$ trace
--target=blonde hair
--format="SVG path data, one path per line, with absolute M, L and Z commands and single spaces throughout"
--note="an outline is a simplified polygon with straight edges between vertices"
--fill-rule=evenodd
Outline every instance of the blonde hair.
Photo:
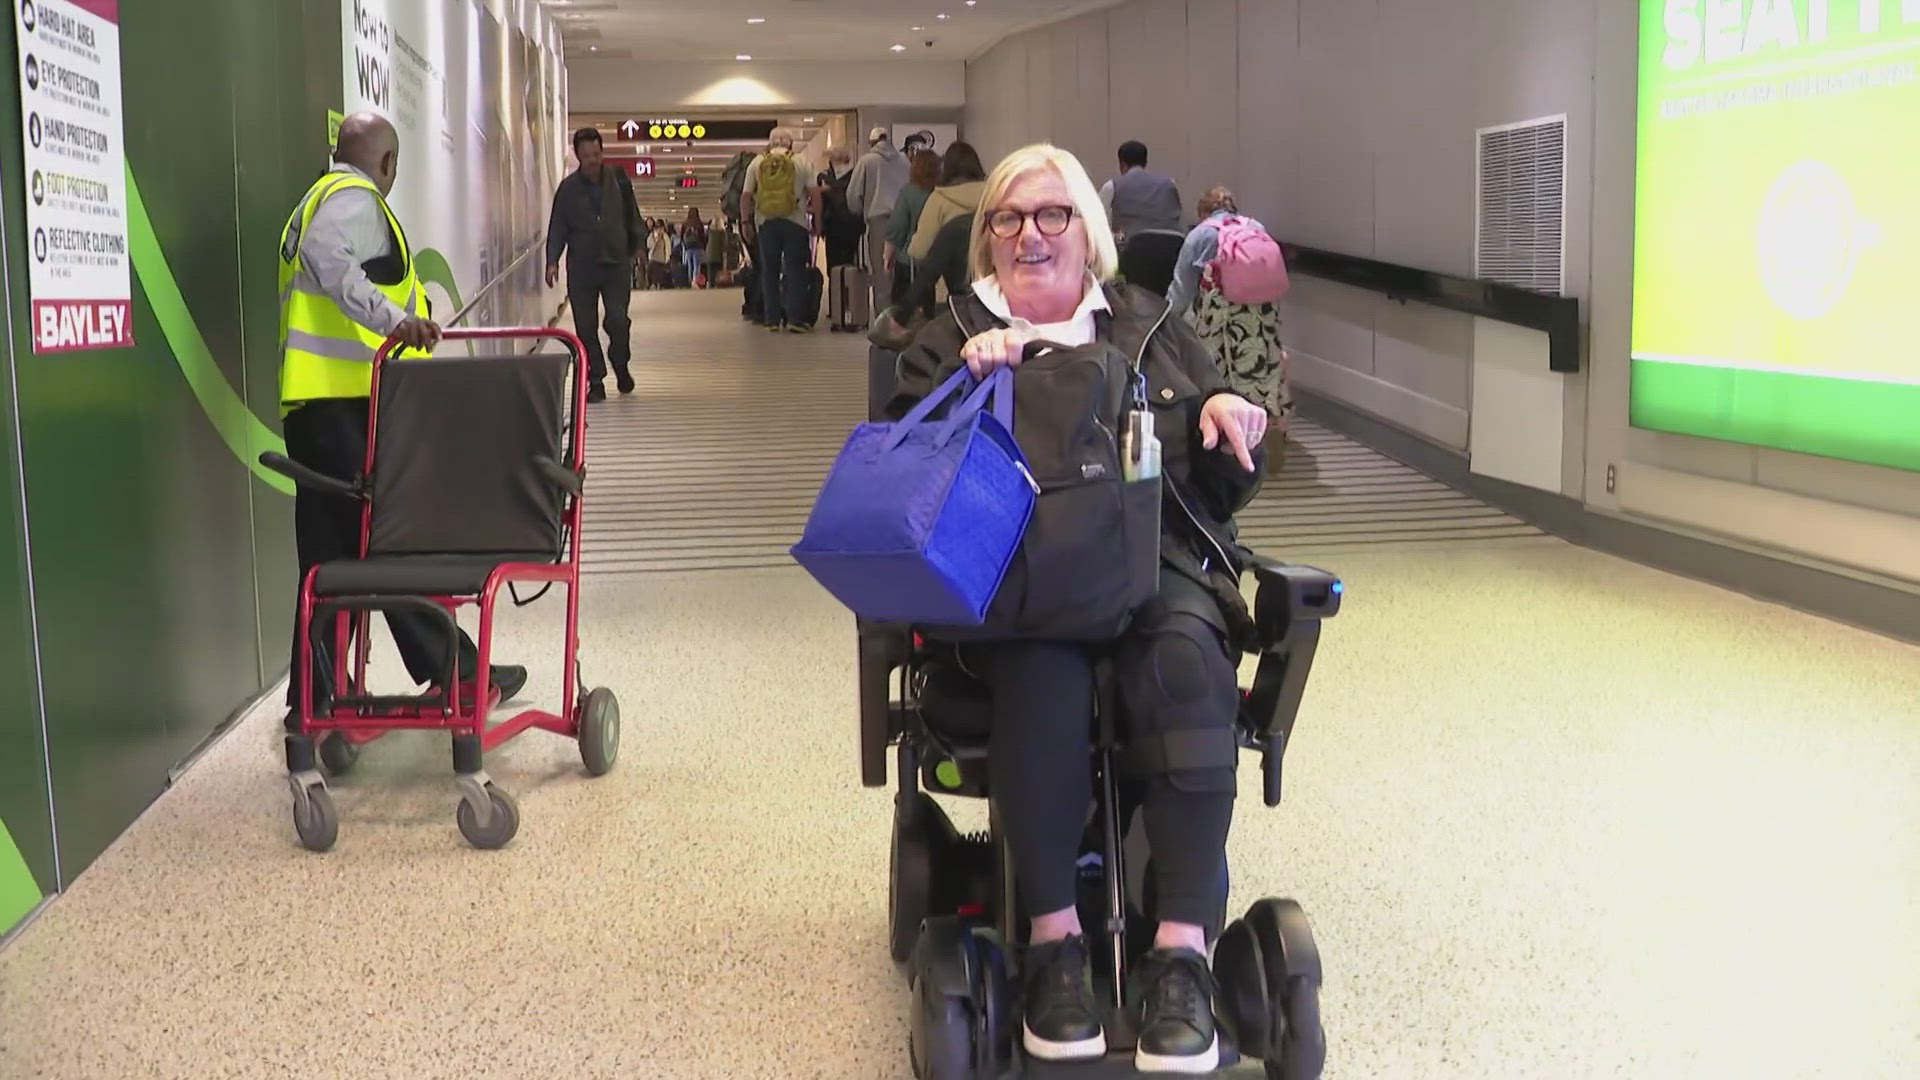
M 1098 192 L 1082 164 L 1069 151 L 1044 143 L 1021 148 L 1006 156 L 988 176 L 973 226 L 970 253 L 971 270 L 976 280 L 995 274 L 992 256 L 992 235 L 987 221 L 1016 180 L 1035 172 L 1051 170 L 1062 179 L 1078 220 L 1087 233 L 1091 272 L 1103 285 L 1117 275 L 1119 259 L 1109 220 Z
M 1202 197 L 1198 206 L 1199 216 L 1204 219 L 1217 210 L 1225 209 L 1234 215 L 1240 213 L 1232 192 L 1224 186 L 1215 186 L 1207 191 Z

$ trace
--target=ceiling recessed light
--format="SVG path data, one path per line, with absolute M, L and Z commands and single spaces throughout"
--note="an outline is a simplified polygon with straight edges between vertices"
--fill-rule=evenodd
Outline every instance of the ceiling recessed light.
M 598 46 L 594 45 L 589 47 L 590 51 L 593 51 L 597 52 Z
M 935 17 L 939 20 L 946 20 L 950 19 L 950 15 L 944 13 L 940 13 Z
M 735 59 L 738 61 L 750 61 L 754 58 L 749 54 L 737 54 Z
M 966 6 L 973 7 L 977 5 L 977 0 L 966 0 Z
M 768 21 L 763 17 L 753 17 L 747 19 L 747 22 L 752 25 L 757 25 L 766 23 Z
M 890 47 L 892 51 L 897 53 L 906 51 L 906 46 L 896 43 Z
M 924 31 L 924 26 L 914 26 L 909 29 L 916 32 L 920 31 Z

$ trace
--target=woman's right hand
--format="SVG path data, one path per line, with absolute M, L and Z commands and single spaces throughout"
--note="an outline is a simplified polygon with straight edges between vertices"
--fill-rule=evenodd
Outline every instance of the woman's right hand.
M 1022 362 L 1024 348 L 1030 343 L 1040 339 L 1038 334 L 1030 330 L 1009 329 L 991 330 L 973 337 L 961 348 L 961 356 L 975 378 L 983 378 L 1002 367 L 1016 367 Z

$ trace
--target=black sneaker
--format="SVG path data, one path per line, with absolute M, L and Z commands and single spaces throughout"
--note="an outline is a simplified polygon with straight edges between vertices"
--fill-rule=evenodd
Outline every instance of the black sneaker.
M 513 700 L 524 687 L 528 680 L 528 670 L 522 665 L 494 665 L 490 667 L 489 677 L 490 689 L 498 689 L 500 702 Z
M 1026 957 L 1023 998 L 1023 1047 L 1030 1056 L 1044 1061 L 1074 1061 L 1103 1057 L 1108 1049 L 1098 1014 L 1099 1007 L 1092 988 L 1090 961 L 1085 939 L 1077 935 L 1062 940 L 1030 947 Z
M 636 387 L 635 381 L 627 368 L 622 368 L 616 371 L 616 382 L 618 390 L 622 395 L 632 394 Z
M 588 390 L 586 399 L 589 404 L 604 402 L 606 399 L 606 393 L 603 385 L 597 383 L 590 386 Z
M 1185 949 L 1154 950 L 1142 961 L 1140 1009 L 1136 1067 L 1137 1071 L 1200 1074 L 1213 1072 L 1219 1065 L 1219 1043 L 1213 1010 L 1215 983 L 1205 955 Z

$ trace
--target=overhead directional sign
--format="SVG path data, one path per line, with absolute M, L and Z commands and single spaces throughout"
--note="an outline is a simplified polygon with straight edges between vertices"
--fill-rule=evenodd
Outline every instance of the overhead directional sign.
M 635 160 L 633 166 L 634 175 L 639 178 L 652 178 L 655 174 L 655 164 L 652 158 L 641 158 Z
M 658 140 L 686 141 L 709 139 L 740 140 L 764 140 L 777 125 L 773 120 L 743 120 L 721 119 L 710 121 L 700 121 L 688 118 L 658 118 L 647 121 L 643 129 L 648 138 Z
M 618 132 L 622 138 L 630 140 L 638 138 L 642 127 L 638 121 L 630 118 L 619 125 Z

